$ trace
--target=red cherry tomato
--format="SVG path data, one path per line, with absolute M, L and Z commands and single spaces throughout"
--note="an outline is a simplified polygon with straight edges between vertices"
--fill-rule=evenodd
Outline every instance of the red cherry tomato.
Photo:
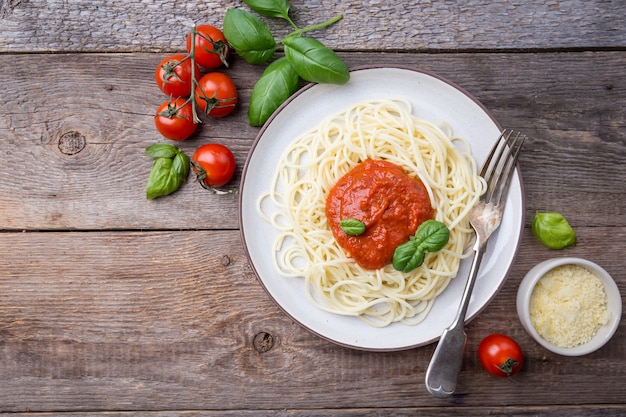
M 193 119 L 193 113 L 191 103 L 183 98 L 176 98 L 165 102 L 158 108 L 154 118 L 156 128 L 162 135 L 168 139 L 178 141 L 184 140 L 191 136 L 196 131 L 197 125 Z
M 196 149 L 192 157 L 192 167 L 197 176 L 198 181 L 206 188 L 211 189 L 211 187 L 219 187 L 224 185 L 229 182 L 233 175 L 235 170 L 235 159 L 229 148 L 220 144 L 212 143 L 202 145 Z
M 192 60 L 184 54 L 174 54 L 163 59 L 157 67 L 155 73 L 155 80 L 159 88 L 167 95 L 173 98 L 184 97 L 189 97 L 193 91 L 192 80 Z M 197 81 L 200 77 L 200 68 L 196 63 L 195 68 L 195 78 Z
M 238 96 L 236 87 L 233 81 L 228 75 L 218 72 L 210 72 L 201 77 L 195 91 L 195 99 L 198 106 L 206 115 L 213 117 L 223 117 L 231 113 L 235 108 L 238 101 Z
M 230 52 L 230 48 L 221 30 L 216 27 L 211 25 L 203 24 L 196 27 L 195 43 L 193 51 L 196 63 L 207 69 L 214 69 L 223 65 L 228 66 L 227 62 Z M 192 34 L 187 35 L 186 46 L 188 52 L 192 54 L 191 47 Z
M 507 336 L 502 334 L 493 334 L 486 337 L 480 344 L 478 350 L 479 359 L 484 369 L 492 375 L 500 377 L 509 377 L 516 374 L 523 367 L 523 355 L 520 347 L 514 340 Z

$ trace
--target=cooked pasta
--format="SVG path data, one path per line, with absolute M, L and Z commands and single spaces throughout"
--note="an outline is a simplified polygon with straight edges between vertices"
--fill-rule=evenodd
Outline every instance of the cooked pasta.
M 386 326 L 395 321 L 413 325 L 423 321 L 432 307 L 434 300 L 456 275 L 462 259 L 468 256 L 473 234 L 467 216 L 485 188 L 485 181 L 479 177 L 467 141 L 454 136 L 447 125 L 439 126 L 414 116 L 409 101 L 395 99 L 362 102 L 323 120 L 319 126 L 295 139 L 282 155 L 270 188 L 258 201 L 258 210 L 280 233 L 271 250 L 275 267 L 285 277 L 304 279 L 307 297 L 319 308 L 336 314 L 356 316 L 375 326 Z M 366 159 L 378 159 L 392 162 L 404 168 L 407 173 L 420 179 L 426 187 L 435 211 L 435 219 L 444 223 L 450 230 L 450 239 L 442 251 L 427 254 L 421 267 L 407 273 L 399 272 L 390 264 L 375 270 L 364 269 L 346 255 L 334 239 L 325 214 L 326 196 L 335 183 L 355 166 Z M 268 203 L 275 210 L 266 210 Z

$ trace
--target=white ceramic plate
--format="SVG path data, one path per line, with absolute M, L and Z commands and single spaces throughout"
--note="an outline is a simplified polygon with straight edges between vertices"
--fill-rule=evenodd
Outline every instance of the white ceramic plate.
M 471 145 L 472 152 L 480 167 L 500 132 L 499 125 L 483 106 L 464 90 L 432 73 L 405 67 L 369 67 L 352 70 L 350 81 L 344 85 L 310 84 L 298 92 L 276 112 L 261 130 L 253 145 L 244 168 L 240 191 L 240 226 L 245 248 L 254 271 L 268 294 L 291 318 L 315 334 L 340 345 L 362 350 L 381 351 L 401 350 L 421 346 L 437 340 L 443 330 L 454 318 L 469 270 L 470 259 L 463 260 L 458 276 L 438 298 L 426 320 L 415 326 L 396 323 L 384 328 L 375 328 L 354 317 L 345 317 L 320 310 L 310 303 L 305 295 L 303 279 L 285 278 L 273 267 L 271 249 L 278 232 L 261 218 L 255 208 L 260 195 L 268 190 L 276 167 L 285 147 L 302 133 L 319 125 L 323 118 L 344 110 L 355 103 L 374 98 L 406 98 L 412 103 L 414 113 L 420 117 L 435 123 L 444 121 L 450 124 L 454 133 L 467 139 Z M 505 211 L 500 228 L 490 239 L 469 307 L 467 320 L 471 320 L 489 303 L 503 285 L 517 251 L 523 227 L 524 213 L 524 197 L 521 179 L 518 171 L 512 182 Z

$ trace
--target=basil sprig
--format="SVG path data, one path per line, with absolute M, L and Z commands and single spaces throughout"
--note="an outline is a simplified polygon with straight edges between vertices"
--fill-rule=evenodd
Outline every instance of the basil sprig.
M 285 57 L 281 57 L 270 64 L 265 70 L 253 89 L 250 100 L 250 105 L 248 114 L 249 124 L 253 126 L 259 126 L 263 124 L 279 106 L 297 90 L 299 82 L 299 77 Z
M 290 22 L 294 26 L 288 14 L 290 7 L 289 1 L 285 0 L 244 0 L 244 3 L 261 15 L 268 17 L 282 18 Z
M 146 188 L 146 198 L 151 199 L 170 194 L 177 190 L 188 177 L 190 169 L 190 158 L 178 148 L 170 144 L 164 143 L 160 143 L 146 147 L 145 154 L 154 159 Z
M 572 246 L 576 244 L 576 234 L 564 216 L 556 212 L 537 212 L 534 217 L 531 226 L 533 232 L 542 244 L 551 249 L 563 249 Z
M 397 247 L 393 255 L 392 264 L 395 269 L 404 272 L 408 272 L 420 266 L 423 262 L 427 252 L 436 252 L 442 249 L 448 243 L 450 232 L 448 228 L 441 222 L 434 220 L 427 220 L 420 225 L 414 236 L 411 236 L 409 241 Z
M 284 51 L 288 61 L 294 68 L 300 77 L 309 82 L 340 84 L 345 84 L 350 78 L 348 67 L 333 51 L 314 38 L 299 36 L 292 36 L 284 39 Z
M 277 42 L 264 22 L 257 16 L 245 10 L 235 8 L 227 10 L 224 20 L 223 31 L 228 42 L 238 55 L 251 64 L 263 64 L 269 61 L 275 54 L 277 47 L 283 46 L 286 59 L 281 61 L 279 65 L 268 66 L 255 86 L 248 112 L 248 123 L 253 126 L 261 126 L 277 108 L 295 92 L 300 78 L 308 82 L 342 84 L 348 82 L 350 77 L 349 69 L 336 53 L 314 38 L 302 36 L 307 32 L 329 26 L 344 17 L 339 15 L 325 22 L 300 29 L 289 17 L 290 4 L 288 0 L 244 0 L 244 3 L 261 16 L 284 19 L 292 26 L 293 30 L 281 40 Z
M 347 235 L 356 236 L 360 235 L 364 233 L 366 229 L 365 223 L 354 218 L 347 218 L 340 221 L 340 227 Z
M 229 43 L 236 53 L 249 63 L 254 64 L 262 64 L 269 60 L 275 52 L 276 47 L 276 43 L 268 27 L 256 16 L 244 10 L 238 9 L 228 9 L 225 15 L 223 29 L 224 35 Z

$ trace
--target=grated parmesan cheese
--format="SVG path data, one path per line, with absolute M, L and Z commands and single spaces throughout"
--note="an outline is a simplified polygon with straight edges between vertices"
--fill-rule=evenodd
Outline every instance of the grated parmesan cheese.
M 552 344 L 564 348 L 571 348 L 588 342 L 596 333 L 601 326 L 607 324 L 611 318 L 611 314 L 607 309 L 606 295 L 601 281 L 587 269 L 578 265 L 563 265 L 548 272 L 539 280 L 531 295 L 530 302 L 530 317 L 533 325 L 541 337 Z

